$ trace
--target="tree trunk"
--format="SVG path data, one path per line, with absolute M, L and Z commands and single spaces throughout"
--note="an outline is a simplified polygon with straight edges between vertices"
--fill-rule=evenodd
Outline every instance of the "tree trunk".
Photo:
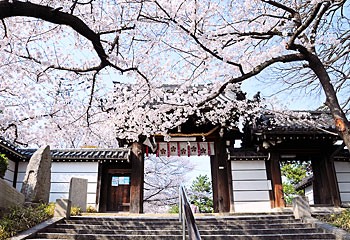
M 309 52 L 304 55 L 306 55 L 306 59 L 309 63 L 310 67 L 314 72 L 317 76 L 322 86 L 326 96 L 326 104 L 329 108 L 333 117 L 335 125 L 337 131 L 339 136 L 344 140 L 344 143 L 347 147 L 350 152 L 350 125 L 348 120 L 345 114 L 341 108 L 337 98 L 336 93 L 334 89 L 329 76 L 323 64 L 318 57 L 314 54 Z

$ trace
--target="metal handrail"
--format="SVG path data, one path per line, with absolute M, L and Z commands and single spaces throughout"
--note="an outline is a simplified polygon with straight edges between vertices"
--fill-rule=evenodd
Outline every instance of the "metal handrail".
M 185 240 L 186 236 L 186 224 L 187 226 L 188 234 L 190 240 L 199 240 L 201 239 L 194 217 L 192 210 L 188 201 L 188 199 L 184 185 L 180 185 L 179 190 L 179 220 L 182 224 L 183 238 L 183 240 Z

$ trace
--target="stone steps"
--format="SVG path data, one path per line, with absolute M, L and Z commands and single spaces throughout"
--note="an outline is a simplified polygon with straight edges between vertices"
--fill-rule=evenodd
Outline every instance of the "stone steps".
M 73 217 L 69 220 L 64 220 L 36 234 L 33 239 L 103 239 L 133 239 L 137 240 L 156 239 L 182 239 L 182 231 L 181 226 L 177 218 L 161 217 L 157 218 L 137 217 Z M 196 222 L 202 239 L 303 239 L 335 239 L 334 235 L 325 233 L 322 229 L 313 228 L 311 224 L 305 224 L 296 219 L 290 214 L 276 214 L 272 215 L 243 215 L 212 217 L 197 217 Z
M 176 230 L 182 227 L 177 223 L 175 224 L 163 225 L 156 224 L 152 225 L 136 225 L 124 226 L 120 225 L 116 226 L 110 225 L 105 225 L 99 224 L 101 225 L 73 224 L 56 224 L 56 228 L 73 229 L 81 230 L 84 229 L 97 229 L 95 230 L 103 229 L 126 230 L 138 229 L 151 230 L 159 229 L 159 228 L 163 229 Z M 275 229 L 284 228 L 311 228 L 312 226 L 311 224 L 295 223 L 283 223 L 279 224 L 275 223 L 266 225 L 267 224 L 224 224 L 216 225 L 208 224 L 202 223 L 204 224 L 198 224 L 202 230 L 219 229 L 262 229 L 271 228 Z

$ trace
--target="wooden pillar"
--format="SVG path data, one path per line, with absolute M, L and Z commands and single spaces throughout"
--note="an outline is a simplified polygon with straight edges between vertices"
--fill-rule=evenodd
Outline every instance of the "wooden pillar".
M 142 146 L 140 143 L 135 142 L 132 144 L 131 155 L 131 163 L 132 167 L 130 183 L 131 184 L 130 189 L 130 213 L 142 213 L 143 211 L 143 193 L 144 171 L 144 156 Z
M 228 161 L 227 164 L 228 183 L 229 199 L 229 206 L 230 204 L 229 211 L 231 212 L 235 212 L 234 203 L 233 185 L 232 174 L 232 170 L 231 161 Z
M 283 195 L 283 187 L 282 183 L 279 159 L 279 153 L 271 153 L 270 158 L 269 169 L 271 176 L 271 181 L 274 199 L 273 200 L 273 204 L 275 208 L 281 207 L 285 207 L 285 203 Z
M 17 184 L 18 172 L 19 164 L 19 160 L 15 162 L 14 179 L 13 177 L 13 187 L 16 188 Z
M 324 204 L 338 206 L 341 204 L 339 190 L 334 167 L 334 161 L 326 154 L 322 154 L 312 159 L 313 181 L 314 203 L 317 204 Z
M 101 203 L 100 205 L 101 201 L 101 189 L 102 185 L 101 187 L 102 181 L 102 163 L 98 163 L 98 178 L 97 182 L 96 199 L 96 209 L 100 212 L 102 212 L 102 209 L 100 209 Z
M 212 182 L 213 194 L 213 198 L 214 212 L 224 213 L 230 211 L 230 199 L 228 185 L 229 177 L 228 179 L 227 168 L 228 162 L 226 152 L 225 141 L 221 138 L 215 142 L 215 155 L 210 157 L 211 164 Z

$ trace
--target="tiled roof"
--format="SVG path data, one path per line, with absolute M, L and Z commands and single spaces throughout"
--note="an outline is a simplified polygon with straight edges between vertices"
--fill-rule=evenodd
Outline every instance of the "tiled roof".
M 260 132 L 274 134 L 279 132 L 298 133 L 327 133 L 331 132 L 335 133 L 334 128 L 334 122 L 332 117 L 329 113 L 325 112 L 317 111 L 293 111 L 290 116 L 283 116 L 280 114 L 267 114 L 261 115 L 259 119 L 256 120 L 256 124 L 252 127 L 254 132 Z M 298 118 L 298 114 L 300 117 Z
M 258 152 L 252 149 L 245 149 L 243 148 L 239 149 L 231 148 L 227 148 L 227 149 L 229 156 L 229 160 L 266 160 L 268 159 L 268 155 L 260 152 Z
M 2 137 L 0 135 L 0 152 L 1 152 L 16 156 L 18 158 L 23 159 L 25 158 L 21 152 L 21 149 L 20 149 L 10 142 L 6 140 Z
M 302 179 L 302 180 L 299 184 L 295 185 L 294 189 L 297 191 L 304 189 L 307 187 L 312 185 L 313 179 L 313 175 L 309 175 L 311 176 L 308 176 Z
M 66 160 L 90 161 L 107 160 L 129 160 L 130 153 L 130 149 L 128 148 L 105 149 L 93 148 L 81 148 L 79 149 L 52 149 L 51 154 L 53 161 Z M 0 138 L 0 151 L 2 150 L 7 153 L 14 155 L 22 160 L 29 160 L 30 158 L 37 149 L 21 149 L 17 147 L 8 141 L 1 137 Z

